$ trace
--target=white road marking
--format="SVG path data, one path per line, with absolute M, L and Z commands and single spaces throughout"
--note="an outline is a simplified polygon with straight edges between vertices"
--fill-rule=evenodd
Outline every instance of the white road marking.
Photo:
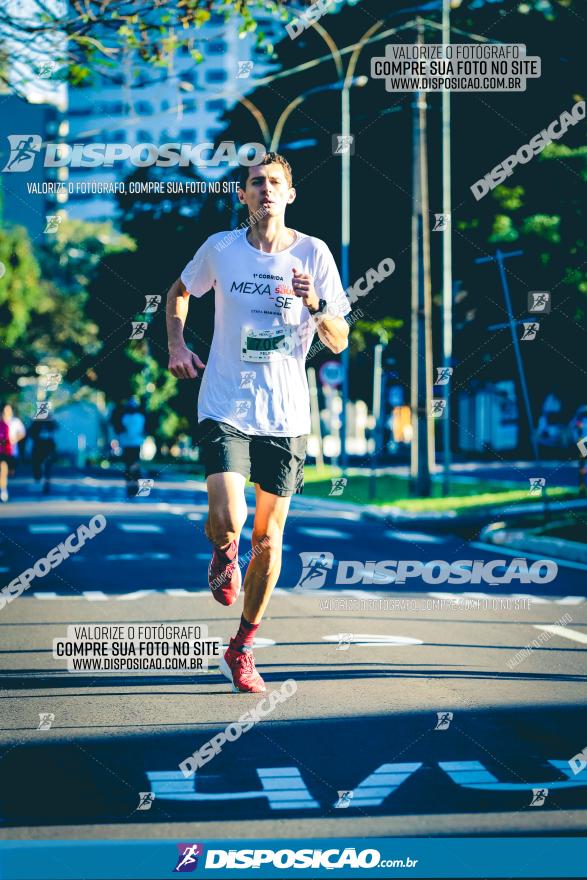
M 188 590 L 184 588 L 167 588 L 162 591 L 167 595 L 173 597 L 192 597 L 196 595 L 210 595 L 210 589 L 200 589 Z
M 70 529 L 66 524 L 60 523 L 48 523 L 44 524 L 29 524 L 28 529 L 31 534 L 47 534 L 66 533 L 70 531 Z
M 405 637 L 393 635 L 378 634 L 350 633 L 344 634 L 340 633 L 335 635 L 323 636 L 322 639 L 328 642 L 341 642 L 341 635 L 349 635 L 350 639 L 345 639 L 342 641 L 358 646 L 407 646 L 425 644 L 422 640 L 409 637 Z
M 574 641 L 585 644 L 587 644 L 587 634 L 569 628 L 564 626 L 556 625 L 534 625 L 534 628 Z
M 163 529 L 161 526 L 150 523 L 118 523 L 120 529 L 126 532 L 135 533 L 162 533 Z
M 535 560 L 541 560 L 545 557 L 537 554 L 515 549 L 506 548 L 501 545 L 489 544 L 482 542 L 471 542 L 468 546 L 478 549 L 488 550 L 494 554 L 498 559 L 501 554 L 518 558 L 525 558 Z M 557 563 L 557 565 L 584 571 L 587 571 L 587 564 L 580 563 L 554 557 L 549 555 L 548 559 Z
M 259 649 L 273 646 L 277 644 L 275 640 L 259 637 L 255 637 L 253 642 L 253 646 L 255 649 L 259 648 Z M 223 643 L 222 648 L 224 649 L 228 647 L 228 643 Z
M 112 561 L 123 561 L 146 560 L 166 560 L 171 558 L 169 553 L 123 553 L 119 554 L 109 554 L 104 557 L 105 560 Z
M 351 538 L 350 534 L 338 530 L 318 527 L 313 527 L 305 526 L 298 529 L 299 533 L 307 535 L 311 537 L 346 540 Z
M 123 594 L 115 598 L 122 600 L 132 600 L 145 597 L 155 591 L 148 589 L 141 589 L 143 590 L 138 590 L 131 593 Z
M 401 531 L 388 530 L 384 533 L 384 537 L 409 542 L 416 544 L 421 543 L 426 543 L 443 544 L 447 542 L 447 538 L 435 535 L 412 531 L 405 532 Z

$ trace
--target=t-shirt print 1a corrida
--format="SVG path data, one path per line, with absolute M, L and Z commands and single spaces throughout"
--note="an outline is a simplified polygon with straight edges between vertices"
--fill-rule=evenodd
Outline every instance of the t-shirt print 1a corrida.
M 198 422 L 208 418 L 227 423 L 249 435 L 301 436 L 310 433 L 310 408 L 305 362 L 317 325 L 300 297 L 295 296 L 292 288 L 293 268 L 312 276 L 317 296 L 327 301 L 327 317 L 344 316 L 351 310 L 333 256 L 325 243 L 317 238 L 297 232 L 294 244 L 278 253 L 265 253 L 249 244 L 244 229 L 239 232 L 220 232 L 208 238 L 182 272 L 181 280 L 191 295 L 200 297 L 213 287 L 215 292 L 215 316 L 213 340 L 201 386 L 198 404 Z

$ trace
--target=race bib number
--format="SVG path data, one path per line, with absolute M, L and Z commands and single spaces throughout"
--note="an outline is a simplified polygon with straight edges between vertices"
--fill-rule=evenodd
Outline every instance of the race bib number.
M 281 360 L 293 355 L 295 344 L 295 328 L 291 325 L 263 330 L 254 330 L 243 328 L 241 334 L 241 359 L 250 362 L 263 362 Z

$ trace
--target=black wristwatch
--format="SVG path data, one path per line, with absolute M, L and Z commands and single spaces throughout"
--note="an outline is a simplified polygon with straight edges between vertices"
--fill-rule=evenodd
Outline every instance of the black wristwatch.
M 307 308 L 311 315 L 321 314 L 326 309 L 327 303 L 326 299 L 319 299 L 319 304 L 317 309 L 313 309 Z

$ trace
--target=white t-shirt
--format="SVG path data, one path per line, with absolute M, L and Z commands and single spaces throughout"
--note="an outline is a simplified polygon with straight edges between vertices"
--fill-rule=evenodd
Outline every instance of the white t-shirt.
M 17 416 L 13 416 L 10 420 L 9 425 L 9 436 L 12 447 L 12 455 L 15 459 L 19 457 L 19 448 L 18 443 L 26 434 L 25 428 L 23 422 Z
M 291 247 L 276 253 L 265 253 L 252 246 L 246 239 L 247 229 L 236 232 L 221 232 L 209 237 L 182 272 L 181 280 L 191 295 L 200 297 L 212 287 L 215 291 L 215 320 L 213 340 L 199 395 L 198 422 L 208 418 L 227 423 L 247 434 L 257 435 L 298 436 L 309 434 L 311 430 L 309 396 L 305 367 L 305 361 L 317 324 L 300 298 L 294 295 L 292 287 L 292 267 L 312 276 L 318 297 L 327 301 L 327 316 L 344 316 L 351 310 L 333 256 L 324 242 L 317 238 L 299 233 Z

